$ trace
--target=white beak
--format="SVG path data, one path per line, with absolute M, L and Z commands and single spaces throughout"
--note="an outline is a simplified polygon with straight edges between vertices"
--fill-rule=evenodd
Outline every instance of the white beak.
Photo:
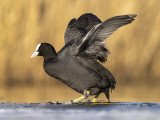
M 31 58 L 35 57 L 40 53 L 36 51 L 32 54 Z
M 40 46 L 41 46 L 41 42 L 40 44 L 38 44 L 35 51 L 32 55 L 31 58 L 35 57 L 40 53 L 38 52 L 37 52 Z

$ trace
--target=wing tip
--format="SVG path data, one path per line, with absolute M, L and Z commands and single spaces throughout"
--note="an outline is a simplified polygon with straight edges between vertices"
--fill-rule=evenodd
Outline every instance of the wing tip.
M 134 14 L 129 14 L 128 16 L 131 18 L 134 18 L 138 15 Z
M 133 19 L 138 16 L 135 14 L 129 14 L 128 16 L 132 21 L 136 19 Z
M 128 21 L 128 23 L 132 23 L 132 21 L 134 21 L 136 16 L 138 15 L 135 14 L 130 14 L 126 15 L 128 17 L 126 18 Z

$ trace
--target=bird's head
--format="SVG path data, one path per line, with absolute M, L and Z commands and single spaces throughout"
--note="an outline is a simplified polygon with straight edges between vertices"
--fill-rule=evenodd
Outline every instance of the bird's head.
M 41 43 L 37 45 L 36 48 L 35 52 L 32 54 L 31 58 L 38 56 L 42 56 L 47 59 L 50 58 L 56 58 L 57 56 L 57 54 L 54 48 L 51 44 L 45 43 Z

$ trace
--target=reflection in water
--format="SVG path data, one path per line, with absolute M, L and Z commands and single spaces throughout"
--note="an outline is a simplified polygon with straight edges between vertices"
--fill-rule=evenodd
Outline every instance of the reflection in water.
M 27 87 L 23 86 L 11 87 L 4 87 L 6 88 L 0 87 L 0 102 L 9 102 L 32 103 L 44 102 L 53 101 L 69 101 L 81 96 L 82 95 L 78 93 L 68 87 L 64 85 L 59 85 L 61 86 L 56 87 L 56 85 L 49 85 L 45 86 L 37 86 Z M 116 90 L 111 93 L 111 101 L 120 102 L 160 102 L 160 90 L 158 86 L 153 87 L 155 88 L 150 89 L 146 86 L 141 87 L 140 85 L 134 86 L 136 85 L 130 86 L 126 86 L 128 85 L 124 86 L 126 87 L 118 86 L 118 84 Z M 98 99 L 99 100 L 107 100 L 104 94 L 102 93 Z M 94 97 L 90 97 L 91 99 Z

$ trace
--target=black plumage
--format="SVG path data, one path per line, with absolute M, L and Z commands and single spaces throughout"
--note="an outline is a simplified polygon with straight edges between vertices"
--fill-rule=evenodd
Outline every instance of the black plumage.
M 114 90 L 116 82 L 114 76 L 104 67 L 97 61 L 104 62 L 107 60 L 107 55 L 110 53 L 105 44 L 105 39 L 111 35 L 115 30 L 124 25 L 131 23 L 137 15 L 124 15 L 113 17 L 103 22 L 96 16 L 90 13 L 88 13 L 81 16 L 77 19 L 72 19 L 69 23 L 64 36 L 65 41 L 65 45 L 57 54 L 52 45 L 46 43 L 42 43 L 37 46 L 36 50 L 31 57 L 38 56 L 44 56 L 44 61 L 43 66 L 46 73 L 51 76 L 59 80 L 76 91 L 83 94 L 85 90 L 89 90 L 91 95 L 98 95 L 103 92 L 109 100 L 109 89 Z

